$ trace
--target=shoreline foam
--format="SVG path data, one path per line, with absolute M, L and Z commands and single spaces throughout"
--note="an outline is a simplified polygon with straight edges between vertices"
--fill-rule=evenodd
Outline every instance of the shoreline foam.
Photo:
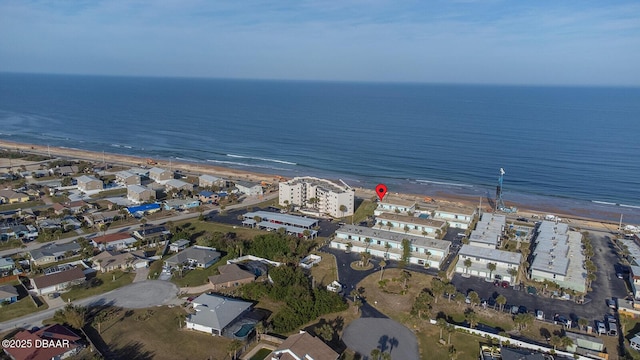
M 198 163 L 186 161 L 181 159 L 171 160 L 156 158 L 157 165 L 147 165 L 146 158 L 132 155 L 102 152 L 58 146 L 48 146 L 17 142 L 0 139 L 0 148 L 36 153 L 42 155 L 50 154 L 56 156 L 99 163 L 103 161 L 116 165 L 170 167 L 180 169 L 188 173 L 199 174 L 209 174 L 234 180 L 246 180 L 256 182 L 276 182 L 284 177 L 277 174 L 268 174 L 213 165 L 209 163 Z M 534 214 L 553 214 L 561 217 L 581 220 L 596 224 L 601 223 L 616 224 L 615 219 L 620 215 L 611 209 L 599 209 L 580 207 L 565 208 L 541 200 L 536 203 L 526 203 L 518 201 L 505 201 L 507 206 L 515 206 L 523 216 L 530 217 Z M 407 193 L 398 194 L 399 196 L 418 199 L 429 197 L 446 204 L 451 204 L 466 208 L 474 208 L 478 206 L 479 198 L 483 198 L 484 210 L 490 210 L 485 195 L 477 196 L 456 193 L 452 191 L 447 192 L 441 189 L 422 193 L 423 194 Z M 358 187 L 362 194 L 370 193 L 371 198 L 375 196 L 375 191 Z M 599 203 L 593 202 L 594 204 L 603 205 Z

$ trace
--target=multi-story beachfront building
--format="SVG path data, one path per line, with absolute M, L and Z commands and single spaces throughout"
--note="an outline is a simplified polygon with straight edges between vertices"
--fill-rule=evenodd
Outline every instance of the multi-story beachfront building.
M 168 170 L 156 167 L 154 167 L 150 169 L 148 174 L 149 178 L 157 182 L 161 183 L 170 179 L 174 179 L 174 175 L 173 171 Z
M 123 170 L 124 171 L 120 171 L 115 174 L 115 179 L 117 183 L 127 186 L 128 185 L 139 185 L 141 184 L 141 180 L 139 175 L 129 171 Z
M 98 190 L 102 190 L 104 186 L 103 181 L 92 176 L 82 175 L 76 179 L 78 188 L 80 191 L 85 192 Z
M 446 230 L 446 222 L 444 221 L 392 213 L 382 213 L 376 217 L 376 223 L 375 227 L 382 229 L 387 229 L 388 231 L 419 236 L 433 237 L 442 235 Z
M 314 209 L 318 212 L 338 218 L 352 215 L 354 211 L 354 206 L 355 190 L 349 187 L 339 185 L 328 180 L 311 177 L 297 177 L 288 181 L 279 183 L 279 204 L 282 206 L 295 205 Z
M 537 230 L 534 240 L 532 253 L 533 257 L 529 271 L 532 280 L 541 281 L 548 280 L 556 283 L 562 287 L 582 292 L 586 292 L 586 271 L 583 267 L 585 258 L 582 252 L 582 233 L 575 231 L 570 231 L 567 224 L 550 221 L 542 221 Z
M 500 246 L 501 238 L 505 228 L 506 220 L 506 216 L 493 213 L 483 213 L 475 228 L 472 232 L 469 238 L 469 245 L 494 249 Z
M 138 185 L 129 185 L 127 188 L 127 198 L 132 201 L 138 203 L 149 201 L 155 199 L 156 195 L 156 191 L 155 191 L 144 186 Z
M 411 250 L 409 262 L 415 264 L 424 265 L 428 263 L 430 267 L 439 268 L 441 263 L 449 253 L 450 242 L 427 237 L 404 234 L 373 228 L 351 225 L 344 225 L 336 231 L 335 237 L 331 242 L 331 248 L 346 250 L 350 247 L 350 251 L 357 252 L 367 252 L 374 256 L 387 259 L 398 260 L 402 259 L 403 249 L 403 240 L 408 240 Z

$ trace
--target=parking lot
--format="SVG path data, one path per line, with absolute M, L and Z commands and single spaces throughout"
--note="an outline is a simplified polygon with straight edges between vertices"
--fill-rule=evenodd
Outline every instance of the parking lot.
M 528 294 L 525 287 L 516 290 L 512 287 L 506 288 L 499 286 L 494 286 L 493 282 L 487 282 L 483 279 L 475 277 L 466 278 L 458 274 L 454 275 L 453 282 L 459 291 L 465 294 L 472 290 L 478 293 L 481 299 L 494 299 L 500 295 L 504 295 L 508 301 L 505 308 L 509 309 L 513 306 L 524 306 L 529 313 L 539 309 L 543 311 L 546 320 L 551 320 L 555 314 L 574 320 L 574 326 L 579 318 L 585 318 L 590 320 L 590 325 L 594 325 L 593 320 L 602 320 L 605 314 L 611 313 L 605 299 L 616 298 L 625 298 L 626 294 L 625 280 L 616 278 L 616 266 L 619 266 L 619 260 L 616 251 L 607 234 L 591 232 L 590 236 L 593 246 L 596 250 L 593 260 L 597 267 L 597 278 L 592 285 L 593 290 L 587 294 L 585 304 L 579 304 L 573 301 Z

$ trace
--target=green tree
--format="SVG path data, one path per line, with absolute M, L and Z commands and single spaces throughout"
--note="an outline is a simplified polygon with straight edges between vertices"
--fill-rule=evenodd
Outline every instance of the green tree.
M 342 215 L 343 219 L 344 218 L 344 214 L 347 210 L 347 205 L 346 207 L 343 203 L 341 206 L 340 204 L 339 210 L 341 211 Z
M 585 318 L 579 318 L 578 320 L 578 324 L 583 331 L 586 331 L 586 328 L 588 324 L 588 320 Z
M 409 240 L 407 239 L 402 239 L 402 257 L 399 266 L 402 268 L 408 264 L 410 259 L 411 253 L 411 244 Z
M 372 348 L 370 355 L 372 360 L 379 360 L 380 358 L 381 353 L 380 349 L 376 348 L 374 348 L 373 350 Z
M 393 229 L 393 225 L 389 220 L 386 224 L 386 226 L 387 226 L 390 231 L 392 227 Z
M 560 336 L 553 334 L 555 335 L 552 335 L 549 341 L 550 343 L 553 346 L 554 352 L 558 346 L 562 346 L 562 340 Z
M 411 310 L 411 314 L 415 316 L 416 315 L 421 319 L 423 319 L 423 314 L 428 315 L 432 307 L 432 304 L 434 300 L 433 296 L 429 292 L 422 290 L 417 296 L 415 300 Z
M 469 258 L 468 258 L 463 262 L 465 263 L 463 263 L 466 269 L 466 272 L 468 275 L 469 271 L 470 266 L 471 268 L 472 262 Z
M 237 351 L 241 349 L 243 345 L 242 341 L 236 339 L 229 343 L 227 347 L 227 350 L 232 358 L 232 359 L 236 359 L 237 357 Z
M 470 301 L 473 306 L 477 306 L 480 302 L 480 298 L 477 292 L 473 291 L 471 291 L 468 293 L 468 297 Z
M 385 260 L 381 260 L 379 264 L 381 269 L 380 274 L 380 280 L 382 280 L 384 272 L 384 268 L 387 266 L 387 262 L 386 264 Z
M 491 263 L 490 261 L 487 265 L 487 269 L 490 271 L 490 275 L 489 277 L 491 280 L 492 276 L 494 270 L 495 272 L 497 265 L 496 267 L 496 263 Z
M 473 328 L 477 325 L 479 321 L 479 317 L 477 313 L 476 313 L 471 309 L 470 308 L 465 311 L 465 319 L 471 328 Z
M 566 349 L 574 344 L 571 338 L 570 338 L 566 336 L 562 336 L 560 342 L 562 347 L 563 347 Z
M 333 328 L 330 324 L 326 323 L 321 326 L 315 330 L 316 334 L 317 334 L 323 339 L 327 342 L 329 342 L 333 339 L 334 335 L 334 330 Z
M 409 271 L 403 270 L 400 275 L 400 277 L 403 282 L 403 288 L 406 289 L 407 287 L 408 280 L 411 278 L 411 274 Z
M 440 329 L 440 340 L 444 339 L 443 338 L 443 332 L 449 324 L 447 322 L 444 318 L 439 318 L 436 320 L 436 324 Z
M 447 283 L 445 286 L 445 292 L 447 293 L 448 301 L 449 302 L 451 301 L 451 297 L 455 295 L 456 289 L 455 285 L 451 283 Z
M 371 244 L 373 240 L 371 238 L 367 237 L 364 240 L 364 241 L 367 245 L 366 244 L 366 248 L 368 251 L 370 244 Z
M 503 306 L 505 305 L 507 300 L 505 296 L 503 295 L 499 295 L 496 299 L 496 304 L 498 304 L 500 308 L 500 312 L 501 311 L 503 310 Z
M 439 279 L 437 278 L 432 278 L 431 283 L 431 290 L 433 294 L 435 299 L 435 303 L 437 304 L 439 298 L 444 294 L 446 285 Z

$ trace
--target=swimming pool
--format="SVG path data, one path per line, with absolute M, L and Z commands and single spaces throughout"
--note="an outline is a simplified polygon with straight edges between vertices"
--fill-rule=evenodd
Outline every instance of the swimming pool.
M 255 324 L 243 324 L 239 330 L 234 333 L 234 336 L 238 338 L 244 338 L 252 331 L 255 326 Z

